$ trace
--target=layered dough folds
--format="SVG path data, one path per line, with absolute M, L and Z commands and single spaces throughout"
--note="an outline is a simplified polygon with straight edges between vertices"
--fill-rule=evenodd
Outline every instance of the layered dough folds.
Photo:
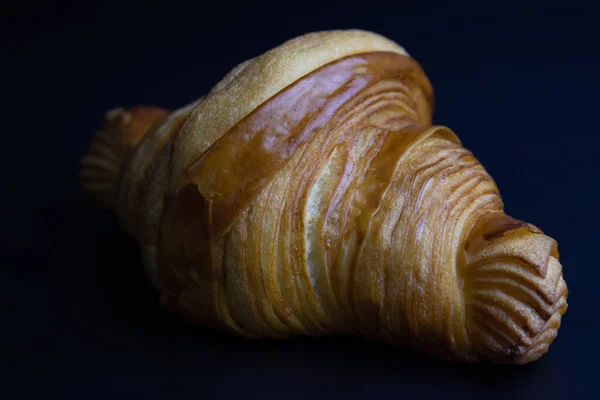
M 437 357 L 462 361 L 529 362 L 546 352 L 556 333 L 566 306 L 566 290 L 555 242 L 535 227 L 504 215 L 500 195 L 491 177 L 450 129 L 431 125 L 432 89 L 420 66 L 396 44 L 380 36 L 362 31 L 318 33 L 298 38 L 236 68 L 206 98 L 170 114 L 156 124 L 133 151 L 120 180 L 117 210 L 125 227 L 142 245 L 144 262 L 166 304 L 189 319 L 214 328 L 250 337 L 350 334 L 416 349 Z

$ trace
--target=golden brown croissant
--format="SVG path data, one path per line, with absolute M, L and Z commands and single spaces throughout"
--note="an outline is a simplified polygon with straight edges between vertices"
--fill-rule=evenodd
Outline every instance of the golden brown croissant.
M 432 87 L 418 64 L 397 44 L 376 34 L 362 31 L 333 31 L 303 35 L 235 68 L 205 97 L 172 113 L 146 106 L 107 112 L 105 128 L 96 135 L 83 162 L 82 180 L 85 187 L 115 209 L 123 228 L 141 244 L 144 264 L 164 303 L 184 316 L 203 325 L 249 337 L 350 334 L 419 350 L 436 357 L 471 362 L 482 361 L 525 363 L 542 356 L 556 336 L 566 305 L 567 290 L 555 242 L 536 227 L 505 215 L 497 187 L 486 171 L 448 128 L 431 125 Z

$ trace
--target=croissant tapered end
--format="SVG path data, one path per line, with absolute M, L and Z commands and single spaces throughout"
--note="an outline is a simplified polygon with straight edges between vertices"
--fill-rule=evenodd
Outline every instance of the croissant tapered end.
M 94 195 L 99 204 L 105 207 L 113 209 L 116 205 L 118 191 L 117 187 L 123 166 L 131 151 L 154 124 L 166 114 L 165 110 L 156 107 L 136 106 L 128 109 L 118 108 L 108 111 L 105 115 L 104 127 L 96 133 L 81 164 L 80 180 L 83 188 Z
M 502 363 L 524 364 L 535 360 L 548 351 L 551 342 L 556 338 L 562 316 L 567 308 L 566 300 L 568 291 L 563 277 L 555 241 L 545 235 L 534 226 L 517 221 L 502 213 L 493 213 L 480 219 L 471 233 L 466 248 L 465 284 L 464 289 L 467 318 L 467 328 L 475 351 L 480 358 Z

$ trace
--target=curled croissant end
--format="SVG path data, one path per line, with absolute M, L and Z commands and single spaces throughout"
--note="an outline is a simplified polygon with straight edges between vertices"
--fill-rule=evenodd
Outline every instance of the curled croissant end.
M 465 286 L 464 290 L 469 332 L 475 349 L 482 358 L 501 362 L 522 364 L 535 360 L 545 353 L 556 336 L 563 315 L 566 311 L 567 288 L 562 273 L 555 241 L 545 235 L 536 227 L 513 219 L 503 213 L 492 213 L 483 216 L 472 230 L 465 248 L 466 262 L 464 269 Z
M 435 357 L 465 362 L 527 363 L 542 356 L 556 336 L 566 305 L 567 290 L 555 242 L 535 227 L 508 217 L 493 179 L 450 129 L 431 125 L 433 94 L 431 84 L 417 62 L 395 43 L 379 35 L 362 31 L 330 31 L 301 36 L 236 67 L 203 98 L 169 114 L 147 108 L 109 112 L 105 128 L 96 136 L 83 163 L 83 186 L 114 206 L 122 227 L 141 245 L 143 262 L 166 307 L 201 325 L 252 338 L 348 334 L 418 350 Z
M 121 171 L 132 150 L 155 123 L 165 115 L 166 111 L 156 107 L 137 106 L 127 109 L 119 108 L 108 111 L 105 115 L 105 123 L 103 128 L 97 132 L 89 147 L 86 155 L 81 162 L 82 167 L 80 177 L 83 188 L 92 193 L 100 204 L 109 208 L 115 208 L 117 197 L 117 186 L 121 175 Z

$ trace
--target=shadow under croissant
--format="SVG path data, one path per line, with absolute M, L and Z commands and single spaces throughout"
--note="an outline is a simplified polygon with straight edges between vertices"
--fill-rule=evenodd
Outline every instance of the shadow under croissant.
M 111 227 L 104 231 L 99 231 L 95 234 L 93 245 L 85 250 L 90 252 L 89 259 L 95 261 L 91 266 L 97 270 L 91 272 L 95 288 L 105 297 L 102 303 L 113 318 L 129 320 L 138 320 L 157 317 L 159 312 L 159 294 L 149 281 L 139 258 L 139 251 L 131 242 L 130 238 L 118 228 L 117 224 L 113 222 Z

